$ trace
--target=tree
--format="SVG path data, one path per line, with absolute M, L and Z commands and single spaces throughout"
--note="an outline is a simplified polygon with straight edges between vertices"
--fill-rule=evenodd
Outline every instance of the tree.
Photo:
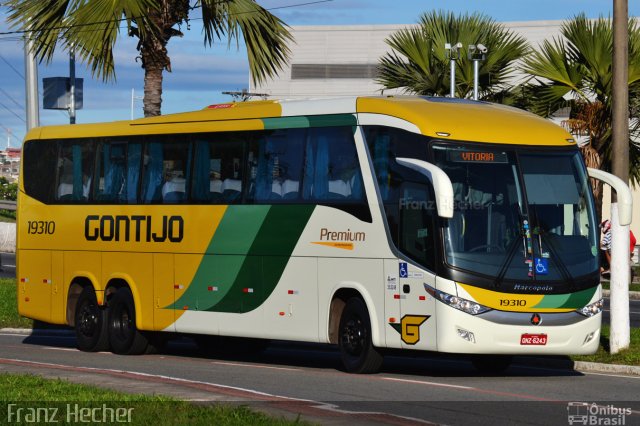
M 58 45 L 67 50 L 73 46 L 78 56 L 90 66 L 93 75 L 106 81 L 115 79 L 113 49 L 118 38 L 121 22 L 126 24 L 128 35 L 139 39 L 137 47 L 145 74 L 144 81 L 144 116 L 160 115 L 163 71 L 171 71 L 171 62 L 166 45 L 172 37 L 182 36 L 181 25 L 189 23 L 189 15 L 196 9 L 201 9 L 204 31 L 204 43 L 209 46 L 225 37 L 237 43 L 241 34 L 246 45 L 251 76 L 255 84 L 273 75 L 288 61 L 290 52 L 287 43 L 293 39 L 284 23 L 252 0 L 197 0 L 193 8 L 187 0 L 117 0 L 113 1 L 95 0 L 74 1 L 64 0 L 9 0 L 4 4 L 11 10 L 8 19 L 13 25 L 23 28 L 35 42 L 36 56 L 42 61 L 50 62 Z
M 611 158 L 612 136 L 611 128 L 612 106 L 612 51 L 613 37 L 611 20 L 603 18 L 591 21 L 583 15 L 579 15 L 563 23 L 561 30 L 562 37 L 557 37 L 543 42 L 538 50 L 534 51 L 524 60 L 523 71 L 534 77 L 525 89 L 530 93 L 529 109 L 543 116 L 550 116 L 560 108 L 568 105 L 571 109 L 571 117 L 565 124 L 573 134 L 584 137 L 586 142 L 581 148 L 587 166 L 611 172 Z M 640 29 L 634 20 L 629 20 L 629 71 L 628 84 L 630 96 L 630 110 L 629 171 L 631 182 L 636 186 L 640 180 L 640 128 L 637 123 L 640 110 Z M 600 210 L 602 193 L 599 185 L 594 189 Z
M 504 28 L 501 24 L 482 14 L 464 15 L 455 16 L 452 12 L 432 11 L 421 16 L 417 27 L 401 30 L 391 35 L 386 41 L 393 51 L 384 55 L 380 60 L 377 82 L 389 89 L 398 88 L 412 94 L 446 96 L 449 92 L 449 61 L 445 52 L 445 43 L 462 43 L 461 55 L 457 61 L 456 74 L 456 93 L 463 98 L 473 93 L 473 63 L 467 56 L 468 46 L 483 43 L 488 49 L 488 53 L 479 70 L 479 93 L 482 98 L 489 99 L 502 93 L 509 87 L 508 82 L 514 71 L 514 63 L 526 53 L 528 49 L 525 39 Z

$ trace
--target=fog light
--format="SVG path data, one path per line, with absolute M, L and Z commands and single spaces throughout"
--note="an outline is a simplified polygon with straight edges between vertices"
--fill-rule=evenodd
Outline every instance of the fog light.
M 475 343 L 475 338 L 474 333 L 463 329 L 458 328 L 457 331 L 458 335 L 465 340 L 466 340 L 472 343 Z
M 590 332 L 586 337 L 583 344 L 586 344 L 590 342 L 594 338 L 595 332 Z

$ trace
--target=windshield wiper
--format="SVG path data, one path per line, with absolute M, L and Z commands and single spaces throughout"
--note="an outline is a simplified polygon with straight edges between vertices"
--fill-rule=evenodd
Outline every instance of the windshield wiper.
M 536 227 L 532 229 L 532 234 L 537 234 L 539 242 L 539 254 L 542 259 L 543 251 L 543 242 L 549 250 L 558 268 L 563 279 L 569 284 L 572 289 L 575 289 L 575 283 L 571 275 L 560 257 L 556 248 L 550 238 L 546 236 L 546 230 L 540 226 L 540 223 L 537 211 L 537 205 L 532 204 Z

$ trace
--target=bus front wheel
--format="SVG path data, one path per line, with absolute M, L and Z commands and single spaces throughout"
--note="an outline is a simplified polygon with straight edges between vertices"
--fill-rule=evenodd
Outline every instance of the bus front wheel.
M 366 305 L 362 299 L 355 297 L 348 300 L 342 313 L 339 326 L 339 345 L 342 361 L 347 372 L 360 374 L 373 373 L 378 372 L 382 364 L 383 358 L 372 344 L 371 325 L 369 314 Z
M 136 327 L 135 307 L 132 294 L 129 288 L 124 287 L 117 290 L 109 302 L 109 317 L 108 326 L 109 342 L 113 353 L 125 355 L 135 355 L 145 353 L 149 342 L 145 335 L 139 331 Z
M 105 351 L 109 349 L 109 343 L 107 327 L 107 309 L 103 308 L 98 304 L 95 292 L 92 287 L 86 285 L 81 292 L 78 298 L 75 312 L 74 325 L 78 350 L 89 352 L 94 352 Z

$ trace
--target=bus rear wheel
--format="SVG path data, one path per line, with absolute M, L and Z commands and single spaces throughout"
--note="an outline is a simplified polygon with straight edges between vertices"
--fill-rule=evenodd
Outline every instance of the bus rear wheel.
M 360 374 L 375 373 L 379 371 L 383 361 L 383 357 L 372 344 L 371 327 L 370 317 L 366 305 L 362 299 L 355 297 L 348 300 L 342 313 L 339 326 L 339 347 L 343 364 L 347 372 Z
M 135 307 L 132 294 L 129 288 L 124 287 L 117 290 L 109 302 L 109 315 L 108 326 L 109 342 L 113 353 L 125 355 L 138 355 L 146 352 L 149 344 L 147 337 L 140 331 L 136 327 L 136 318 Z
M 78 298 L 75 312 L 74 325 L 78 350 L 89 352 L 94 352 L 105 351 L 109 349 L 109 343 L 107 327 L 108 321 L 108 311 L 99 305 L 97 301 L 96 295 L 92 287 L 86 285 L 81 292 Z

